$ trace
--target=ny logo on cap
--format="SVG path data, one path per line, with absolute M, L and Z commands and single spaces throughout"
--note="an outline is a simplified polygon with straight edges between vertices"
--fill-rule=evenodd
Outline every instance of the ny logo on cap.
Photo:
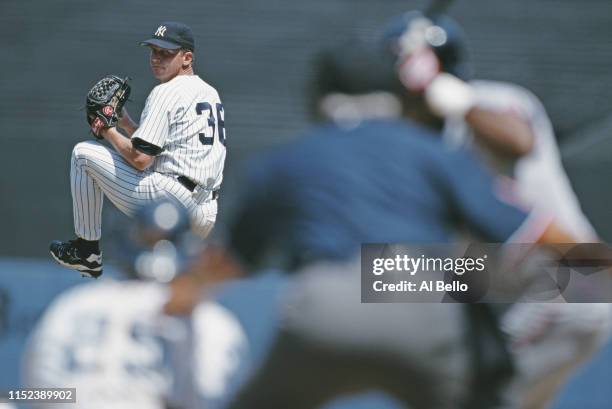
M 167 29 L 167 27 L 162 25 L 157 28 L 157 30 L 154 35 L 156 36 L 163 37 Z

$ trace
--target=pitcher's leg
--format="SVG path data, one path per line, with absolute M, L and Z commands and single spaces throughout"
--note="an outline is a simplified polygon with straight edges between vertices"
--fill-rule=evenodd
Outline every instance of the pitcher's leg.
M 71 161 L 71 185 L 76 239 L 67 241 L 53 241 L 50 246 L 51 255 L 59 263 L 91 277 L 99 277 L 102 273 L 102 254 L 98 242 L 101 236 L 101 222 L 103 196 L 107 196 L 119 210 L 128 215 L 132 215 L 138 208 L 166 194 L 153 181 L 150 172 L 140 172 L 132 167 L 115 151 L 97 142 L 90 141 L 77 144 L 73 150 Z
M 194 212 L 191 213 L 192 230 L 200 237 L 205 238 L 210 234 L 215 224 L 217 213 L 217 200 L 213 200 L 197 206 Z
M 158 196 L 159 190 L 153 183 L 146 183 L 148 173 L 139 171 L 130 166 L 117 152 L 99 143 L 91 141 L 77 144 L 73 150 L 71 172 L 71 182 L 73 199 L 75 230 L 77 236 L 87 240 L 98 240 L 101 236 L 102 193 L 123 213 L 131 216 L 137 209 Z
M 83 165 L 83 161 L 77 160 L 76 147 L 71 158 L 71 170 L 70 174 L 71 182 L 71 191 L 73 202 L 73 215 L 75 232 L 76 236 L 90 241 L 99 240 L 101 236 L 101 220 L 103 200 L 102 191 L 92 178 L 88 174 Z
M 212 230 L 216 221 L 218 206 L 216 199 L 207 201 L 199 204 L 194 198 L 193 193 L 186 188 L 174 177 L 157 173 L 153 174 L 154 185 L 160 188 L 168 198 L 172 198 L 179 202 L 188 210 L 190 217 L 190 221 L 193 232 L 202 238 L 206 238 Z

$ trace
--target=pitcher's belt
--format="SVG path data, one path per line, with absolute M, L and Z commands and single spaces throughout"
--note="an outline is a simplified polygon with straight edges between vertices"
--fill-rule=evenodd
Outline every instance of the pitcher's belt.
M 190 179 L 184 176 L 178 176 L 177 178 L 178 182 L 182 184 L 187 189 L 192 192 L 196 189 L 197 185 L 197 184 Z M 212 191 L 212 199 L 210 200 L 214 200 L 218 199 L 219 195 L 219 189 Z

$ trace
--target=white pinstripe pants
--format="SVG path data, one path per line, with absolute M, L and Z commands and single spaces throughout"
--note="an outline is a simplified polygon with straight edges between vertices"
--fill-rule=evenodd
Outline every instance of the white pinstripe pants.
M 175 177 L 147 170 L 142 173 L 129 165 L 121 155 L 113 149 L 94 141 L 80 142 L 75 146 L 72 153 L 70 174 L 74 221 L 76 235 L 86 240 L 99 240 L 101 236 L 101 220 L 104 195 L 124 214 L 131 216 L 141 207 L 154 200 L 174 197 L 188 209 L 194 231 L 202 237 L 206 237 L 214 225 L 217 213 L 217 200 L 212 200 L 199 204 L 192 198 L 192 193 L 177 181 Z

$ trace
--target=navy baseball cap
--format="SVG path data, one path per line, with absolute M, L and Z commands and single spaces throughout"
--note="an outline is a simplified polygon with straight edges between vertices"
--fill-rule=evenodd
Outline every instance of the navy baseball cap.
M 151 45 L 166 49 L 171 49 L 173 50 L 183 48 L 192 51 L 194 50 L 194 36 L 189 26 L 179 22 L 167 21 L 169 22 L 162 22 L 157 28 L 151 38 L 140 43 L 140 45 L 145 46 Z

